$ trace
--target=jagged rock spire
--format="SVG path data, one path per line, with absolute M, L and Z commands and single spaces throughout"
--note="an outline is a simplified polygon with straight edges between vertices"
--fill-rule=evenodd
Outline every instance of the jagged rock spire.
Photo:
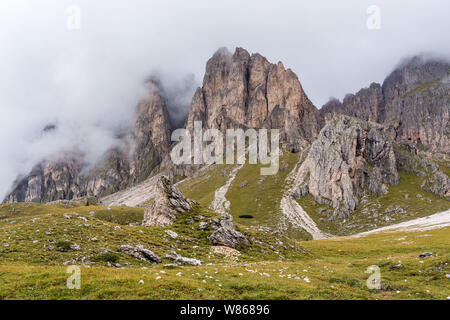
M 245 49 L 237 48 L 233 54 L 222 48 L 216 52 L 207 64 L 202 88 L 198 88 L 193 99 L 187 125 L 187 129 L 192 129 L 195 121 L 202 121 L 205 127 L 223 130 L 230 128 L 246 127 L 253 128 L 274 128 L 281 129 L 283 139 L 291 142 L 301 139 L 312 140 L 317 136 L 321 126 L 321 119 L 318 111 L 307 97 L 295 73 L 284 67 L 282 63 L 272 64 L 264 57 L 259 54 L 249 54 Z

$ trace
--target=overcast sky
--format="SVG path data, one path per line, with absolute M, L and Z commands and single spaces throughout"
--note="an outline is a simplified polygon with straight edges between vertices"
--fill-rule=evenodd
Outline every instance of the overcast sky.
M 305 90 L 318 109 L 332 96 L 342 99 L 345 94 L 369 85 L 372 81 L 381 82 L 403 57 L 425 52 L 450 58 L 450 44 L 448 40 L 450 1 L 444 0 L 370 0 L 320 0 L 312 1 L 290 0 L 206 0 L 202 1 L 138 0 L 53 0 L 0 0 L 0 146 L 0 198 L 4 197 L 18 173 L 25 173 L 39 160 L 59 152 L 63 148 L 71 150 L 75 145 L 95 159 L 114 143 L 113 132 L 118 126 L 126 126 L 131 122 L 135 105 L 145 92 L 142 83 L 149 74 L 156 72 L 163 75 L 167 86 L 179 86 L 188 74 L 193 74 L 196 82 L 201 83 L 206 61 L 220 47 L 225 46 L 232 50 L 238 45 L 252 52 L 259 52 L 273 62 L 281 61 L 298 75 Z M 370 30 L 367 26 L 367 8 L 372 5 L 380 7 L 381 29 Z M 50 122 L 59 125 L 56 131 L 45 135 L 41 134 L 42 128 Z M 77 29 L 76 10 L 67 9 L 70 5 L 80 9 L 80 29 Z

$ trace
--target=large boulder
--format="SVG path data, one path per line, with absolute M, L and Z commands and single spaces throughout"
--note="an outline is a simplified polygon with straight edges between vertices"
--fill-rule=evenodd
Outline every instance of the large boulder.
M 176 220 L 179 213 L 187 212 L 191 210 L 196 203 L 196 202 L 186 198 L 180 190 L 173 185 L 167 177 L 161 176 L 156 183 L 154 200 L 147 209 L 144 215 L 143 226 L 168 226 L 173 224 Z
M 237 231 L 232 221 L 232 216 L 228 214 L 224 214 L 220 221 L 213 221 L 212 225 L 215 231 L 209 238 L 210 243 L 215 246 L 223 246 L 232 248 L 236 248 L 243 245 L 249 245 L 250 241 L 241 233 Z
M 202 262 L 201 261 L 197 259 L 184 257 L 180 255 L 174 251 L 172 251 L 170 255 L 168 255 L 164 256 L 168 259 L 173 260 L 175 264 L 180 265 L 187 265 L 198 266 L 202 265 Z
M 135 246 L 135 247 L 128 245 L 122 245 L 119 250 L 124 253 L 130 256 L 140 260 L 156 263 L 161 263 L 162 259 L 150 250 L 146 249 L 141 245 Z

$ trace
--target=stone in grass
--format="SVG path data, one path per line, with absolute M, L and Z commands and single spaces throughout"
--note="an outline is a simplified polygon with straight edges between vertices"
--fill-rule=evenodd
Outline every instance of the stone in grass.
M 178 238 L 178 234 L 175 232 L 170 230 L 166 230 L 166 234 L 168 234 L 172 239 L 176 239 Z
M 150 250 L 146 249 L 141 245 L 135 246 L 135 247 L 128 245 L 122 245 L 119 250 L 124 253 L 137 259 L 156 263 L 161 263 L 162 259 Z
M 71 245 L 70 248 L 71 250 L 76 251 L 80 251 L 81 249 L 80 245 L 79 245 L 75 243 L 76 244 Z
M 71 250 L 73 250 L 72 247 L 73 246 L 70 242 L 64 241 L 60 241 L 55 244 L 55 246 L 57 251 L 62 252 L 67 252 Z
M 47 249 L 51 251 L 55 249 L 55 247 L 51 245 L 44 244 L 44 249 Z
M 221 227 L 217 230 L 208 238 L 211 244 L 217 246 L 224 246 L 232 248 L 236 248 L 240 245 L 249 245 L 250 243 L 246 237 L 241 233 L 235 230 L 228 229 Z
M 202 230 L 207 230 L 208 228 L 208 222 L 201 222 L 199 225 L 199 229 Z
M 403 267 L 403 266 L 400 262 L 399 264 L 391 266 L 390 269 L 391 270 L 399 269 Z
M 435 254 L 431 252 L 424 252 L 420 254 L 419 257 L 420 258 L 436 257 L 435 256 Z
M 248 185 L 248 181 L 245 181 L 241 183 L 238 187 L 239 188 L 243 188 Z
M 182 265 L 186 265 L 199 266 L 203 263 L 200 260 L 191 258 L 187 258 L 180 255 L 174 251 L 172 251 L 170 255 L 166 255 L 166 259 L 167 258 L 174 261 L 175 264 Z

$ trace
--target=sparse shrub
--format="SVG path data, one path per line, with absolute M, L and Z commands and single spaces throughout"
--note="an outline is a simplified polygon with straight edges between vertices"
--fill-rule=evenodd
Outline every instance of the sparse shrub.
M 56 250 L 57 250 L 61 252 L 66 252 L 70 250 L 71 250 L 71 243 L 66 241 L 59 241 L 55 244 Z
M 119 257 L 117 254 L 111 253 L 104 253 L 102 254 L 101 254 L 92 258 L 93 261 L 100 262 L 105 262 L 116 263 L 119 261 Z

